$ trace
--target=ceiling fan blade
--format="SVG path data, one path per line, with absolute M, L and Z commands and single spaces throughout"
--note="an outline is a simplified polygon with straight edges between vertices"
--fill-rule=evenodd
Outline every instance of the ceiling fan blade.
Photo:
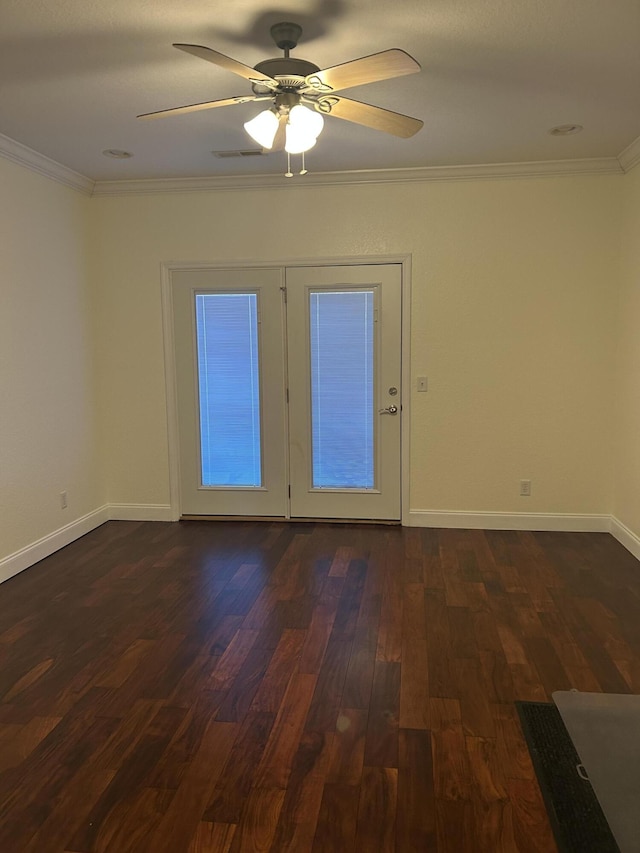
M 212 101 L 200 103 L 162 110 L 144 114 L 138 115 L 137 118 L 144 119 L 150 119 L 199 111 L 236 104 L 240 104 L 262 99 L 258 96 L 238 96 Z
M 326 69 L 311 74 L 306 77 L 307 90 L 314 90 L 318 92 L 331 92 L 414 73 L 421 70 L 419 63 L 403 50 L 397 49 L 391 49 L 354 60 Z
M 409 138 L 418 132 L 425 123 L 421 120 L 385 109 L 350 99 L 331 95 L 308 101 L 314 105 L 316 110 L 325 115 L 329 115 L 385 132 L 403 138 Z
M 252 82 L 254 82 L 274 88 L 278 86 L 277 81 L 270 77 L 242 63 L 212 49 L 203 46 L 177 43 L 175 42 L 174 47 L 210 62 L 222 68 L 238 75 Z

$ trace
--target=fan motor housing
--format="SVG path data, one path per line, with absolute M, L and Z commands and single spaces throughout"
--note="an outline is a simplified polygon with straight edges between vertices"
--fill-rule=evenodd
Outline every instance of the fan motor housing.
M 286 91 L 296 91 L 302 87 L 307 76 L 320 71 L 319 67 L 312 63 L 302 59 L 292 58 L 276 58 L 263 61 L 254 66 L 255 70 L 279 81 L 279 89 Z M 267 87 L 258 83 L 253 83 L 252 88 L 255 94 L 268 94 L 271 90 Z

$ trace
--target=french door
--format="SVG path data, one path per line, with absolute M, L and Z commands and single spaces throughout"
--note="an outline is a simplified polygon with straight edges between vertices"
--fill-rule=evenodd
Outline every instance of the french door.
M 400 519 L 401 356 L 401 266 L 397 264 L 347 266 L 177 270 L 171 276 L 177 385 L 181 507 L 182 515 L 229 515 L 304 518 Z

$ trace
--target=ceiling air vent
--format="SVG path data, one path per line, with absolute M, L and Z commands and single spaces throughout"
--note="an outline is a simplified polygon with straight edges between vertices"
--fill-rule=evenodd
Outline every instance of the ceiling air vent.
M 218 158 L 234 158 L 243 157 L 262 156 L 264 152 L 260 149 L 250 149 L 248 150 L 234 150 L 216 151 L 212 151 L 213 155 Z

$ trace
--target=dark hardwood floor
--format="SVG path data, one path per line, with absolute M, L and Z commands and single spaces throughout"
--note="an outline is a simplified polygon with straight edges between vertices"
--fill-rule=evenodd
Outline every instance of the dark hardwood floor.
M 4 853 L 212 853 L 216 851 L 281 851 L 347 853 L 431 851 L 458 853 L 554 853 L 556 849 L 514 705 L 515 699 L 548 701 L 554 689 L 640 693 L 640 564 L 609 535 L 431 530 L 342 525 L 226 522 L 148 523 L 111 522 L 0 586 L 0 850 Z

